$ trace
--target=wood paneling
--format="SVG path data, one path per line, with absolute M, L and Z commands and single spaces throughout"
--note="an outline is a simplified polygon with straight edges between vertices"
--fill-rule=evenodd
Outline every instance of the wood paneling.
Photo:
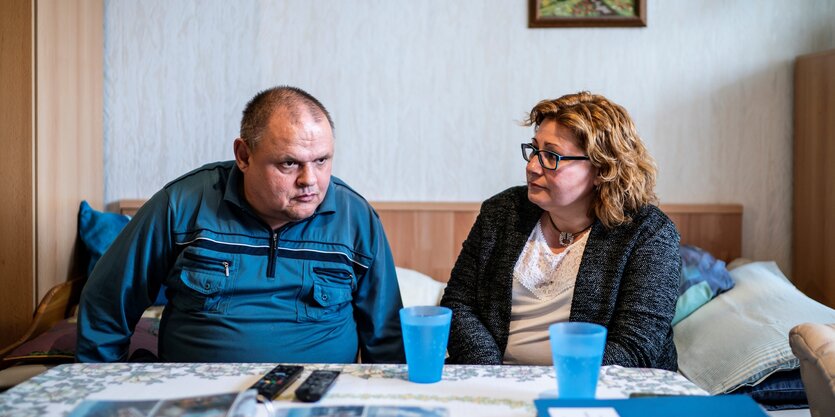
M 104 46 L 103 0 L 38 0 L 37 5 L 37 203 L 37 291 L 39 299 L 54 286 L 76 276 L 78 265 L 74 265 L 77 228 L 77 215 L 80 202 L 86 199 L 94 208 L 103 208 L 103 54 Z
M 417 270 L 441 281 L 447 281 L 464 241 L 478 214 L 480 203 L 381 203 L 371 203 L 380 215 L 397 265 Z M 681 235 L 681 243 L 697 246 L 728 262 L 741 256 L 742 222 L 742 206 L 737 204 L 667 204 L 660 207 L 675 223 Z
M 743 209 L 741 205 L 735 204 L 706 204 L 702 205 L 686 204 L 662 204 L 660 207 L 676 225 L 681 237 L 681 243 L 700 247 L 711 253 L 714 257 L 729 262 L 741 256 L 742 240 L 742 219 Z
M 116 211 L 124 215 L 133 216 L 145 202 L 147 200 L 141 199 L 124 199 L 118 201 L 116 207 Z
M 461 247 L 477 217 L 480 203 L 372 203 L 380 217 L 392 250 L 396 265 L 417 270 L 443 282 L 449 279 L 450 273 L 460 251 Z
M 77 233 L 77 216 L 80 200 L 87 199 L 94 207 L 103 205 L 103 0 L 8 0 L 0 2 L 0 125 L 4 139 L 2 157 L 4 172 L 0 178 L 5 200 L 0 206 L 0 261 L 3 289 L 0 293 L 0 346 L 6 345 L 22 335 L 31 323 L 36 302 L 54 286 L 63 283 L 73 276 L 74 247 Z
M 397 265 L 417 270 L 446 283 L 463 244 L 479 212 L 481 203 L 408 202 L 371 202 L 381 219 Z M 728 262 L 741 256 L 742 217 L 743 207 L 737 204 L 667 204 L 660 207 L 675 223 L 680 233 L 682 243 L 698 246 L 708 251 L 718 258 Z M 145 201 L 133 199 L 120 201 L 118 207 L 122 214 L 133 215 Z
M 792 263 L 793 267 L 792 278 L 798 288 L 812 298 L 831 307 L 835 307 L 835 215 L 835 138 L 835 50 L 822 53 L 798 57 L 795 67 L 794 146 L 793 228 Z
M 34 9 L 30 0 L 7 0 L 0 2 L 0 122 L 3 150 L 0 154 L 3 172 L 0 176 L 0 187 L 3 191 L 4 200 L 0 207 L 0 265 L 2 272 L 0 279 L 4 290 L 0 292 L 0 347 L 8 344 L 25 331 L 31 318 L 35 303 L 33 278 L 35 269 L 34 229 L 35 225 L 34 203 L 33 76 L 33 33 Z

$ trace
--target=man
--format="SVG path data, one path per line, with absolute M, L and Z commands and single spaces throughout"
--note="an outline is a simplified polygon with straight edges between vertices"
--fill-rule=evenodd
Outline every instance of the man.
M 398 313 L 401 303 L 393 262 L 388 243 L 376 213 L 361 196 L 331 174 L 334 149 L 333 122 L 324 105 L 304 91 L 293 87 L 278 87 L 260 93 L 247 104 L 241 123 L 241 137 L 234 141 L 235 160 L 206 165 L 169 183 L 144 205 L 97 264 L 83 291 L 79 309 L 77 359 L 84 362 L 125 361 L 130 337 L 143 311 L 151 304 L 164 283 L 168 301 L 161 320 L 158 353 L 162 361 L 189 362 L 355 362 L 359 349 L 363 362 L 403 362 L 404 357 Z

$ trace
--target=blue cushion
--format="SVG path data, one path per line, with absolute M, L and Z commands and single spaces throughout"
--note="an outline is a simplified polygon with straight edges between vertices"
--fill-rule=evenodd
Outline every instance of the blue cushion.
M 680 250 L 682 261 L 679 284 L 679 297 L 677 301 L 675 317 L 673 321 L 674 325 L 723 292 L 733 288 L 734 283 L 723 261 L 716 259 L 706 251 L 698 247 L 687 245 L 681 245 Z
M 78 232 L 81 239 L 87 249 L 90 256 L 90 261 L 88 265 L 87 274 L 89 276 L 97 262 L 129 221 L 129 217 L 121 214 L 100 212 L 92 209 L 86 201 L 82 201 L 80 206 L 78 218 Z
M 120 214 L 103 212 L 92 209 L 86 201 L 81 201 L 78 217 L 78 233 L 81 240 L 87 249 L 89 256 L 89 263 L 87 269 L 87 276 L 89 276 L 98 261 L 115 239 L 124 227 L 128 224 L 130 217 Z M 166 289 L 162 287 L 153 305 L 165 305 L 167 301 L 164 294 Z
M 697 309 L 712 299 L 714 295 L 708 283 L 703 281 L 687 289 L 683 294 L 678 297 L 676 305 L 675 315 L 672 321 L 672 325 L 674 326 L 680 321 L 689 315 Z

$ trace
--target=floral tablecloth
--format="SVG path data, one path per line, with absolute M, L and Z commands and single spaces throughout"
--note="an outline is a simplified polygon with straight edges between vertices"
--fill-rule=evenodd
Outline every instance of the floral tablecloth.
M 273 403 L 278 408 L 302 405 L 293 401 L 293 390 L 314 369 L 330 369 L 343 371 L 334 386 L 318 404 L 415 405 L 448 408 L 450 416 L 536 416 L 532 400 L 542 396 L 555 396 L 556 382 L 553 368 L 545 366 L 484 366 L 446 365 L 441 383 L 419 384 L 408 382 L 406 365 L 322 364 L 305 364 L 305 373 Z M 0 395 L 0 416 L 65 416 L 84 399 L 158 399 L 223 393 L 245 390 L 275 364 L 125 363 L 108 364 L 82 364 L 60 365 Z M 675 372 L 651 369 L 636 369 L 608 366 L 602 368 L 597 391 L 598 398 L 623 398 L 634 392 L 688 395 L 704 395 L 708 394 Z M 258 412 L 266 416 L 265 408 L 259 407 Z

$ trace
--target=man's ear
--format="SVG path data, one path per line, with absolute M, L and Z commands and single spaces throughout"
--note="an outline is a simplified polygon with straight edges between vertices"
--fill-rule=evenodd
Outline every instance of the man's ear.
M 235 156 L 236 164 L 241 171 L 244 171 L 248 168 L 250 161 L 249 161 L 251 154 L 249 147 L 246 143 L 242 138 L 237 138 L 234 142 L 234 152 Z

